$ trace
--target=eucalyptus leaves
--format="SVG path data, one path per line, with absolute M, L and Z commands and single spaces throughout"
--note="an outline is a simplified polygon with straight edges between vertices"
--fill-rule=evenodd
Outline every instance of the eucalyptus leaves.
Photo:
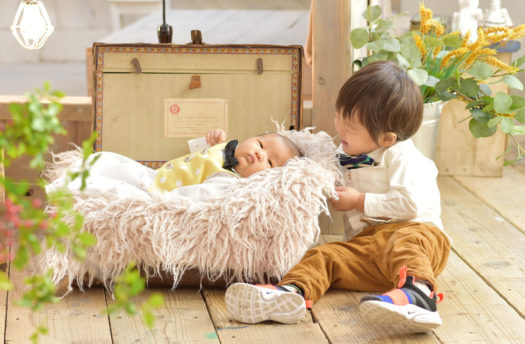
M 432 18 L 432 11 L 420 4 L 420 13 L 421 21 L 419 31 L 398 35 L 391 20 L 381 19 L 381 8 L 377 6 L 369 6 L 362 16 L 369 22 L 367 27 L 354 29 L 351 33 L 351 41 L 354 48 L 366 48 L 368 55 L 353 62 L 354 66 L 360 68 L 371 62 L 379 60 L 392 60 L 405 68 L 408 73 L 419 86 L 425 103 L 443 100 L 457 99 L 466 103 L 466 109 L 470 110 L 469 125 L 470 130 L 475 137 L 485 137 L 493 135 L 499 126 L 503 132 L 509 136 L 517 151 L 517 159 L 521 158 L 525 152 L 513 136 L 525 134 L 525 126 L 517 124 L 525 122 L 525 98 L 518 95 L 509 95 L 503 92 L 493 93 L 488 85 L 504 82 L 508 87 L 522 91 L 525 87 L 515 75 L 525 61 L 525 55 L 508 65 L 497 59 L 496 46 L 505 44 L 510 40 L 525 37 L 525 24 L 514 28 L 496 28 L 478 29 L 478 39 L 470 44 L 468 34 L 461 38 L 458 32 L 448 33 L 440 22 Z

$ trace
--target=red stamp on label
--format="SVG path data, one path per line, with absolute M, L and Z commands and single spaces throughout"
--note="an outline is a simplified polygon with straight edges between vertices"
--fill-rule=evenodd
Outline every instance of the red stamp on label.
M 180 112 L 180 106 L 176 104 L 172 104 L 174 105 L 171 105 L 169 109 L 171 114 L 176 115 Z

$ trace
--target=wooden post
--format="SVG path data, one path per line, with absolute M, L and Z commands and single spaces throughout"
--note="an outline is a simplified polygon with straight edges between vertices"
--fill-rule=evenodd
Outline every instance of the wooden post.
M 312 81 L 313 93 L 312 124 L 318 130 L 326 131 L 334 137 L 335 131 L 333 124 L 333 119 L 335 115 L 335 102 L 340 88 L 351 74 L 351 53 L 350 40 L 351 0 L 330 1 L 322 0 L 312 0 L 311 10 L 312 14 L 313 61 Z

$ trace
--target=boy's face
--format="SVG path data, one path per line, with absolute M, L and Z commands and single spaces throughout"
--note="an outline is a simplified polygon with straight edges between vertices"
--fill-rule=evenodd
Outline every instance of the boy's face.
M 352 115 L 350 119 L 344 119 L 340 110 L 336 114 L 334 121 L 334 125 L 338 135 L 340 137 L 343 150 L 346 154 L 355 155 L 365 154 L 379 148 L 379 144 L 372 138 L 367 129 L 359 120 L 356 114 Z
M 281 136 L 274 134 L 267 134 L 261 136 L 248 138 L 244 142 L 239 143 L 235 151 L 234 156 L 239 163 L 234 169 L 243 177 L 247 177 L 257 172 L 270 168 L 282 166 L 290 159 L 296 156 L 295 152 L 283 142 Z

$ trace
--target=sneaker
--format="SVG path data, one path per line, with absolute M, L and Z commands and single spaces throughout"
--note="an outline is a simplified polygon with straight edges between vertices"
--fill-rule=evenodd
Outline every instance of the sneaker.
M 422 333 L 429 332 L 441 325 L 442 321 L 437 310 L 436 304 L 442 301 L 443 297 L 442 294 L 437 295 L 433 292 L 428 296 L 413 284 L 415 279 L 412 275 L 406 278 L 406 265 L 400 269 L 400 281 L 398 284 L 398 289 L 394 289 L 382 295 L 371 295 L 363 297 L 360 302 L 359 310 L 368 321 L 375 324 L 386 325 L 404 332 L 409 332 Z
M 257 323 L 270 320 L 286 324 L 292 324 L 301 321 L 304 317 L 306 309 L 304 297 L 296 293 L 282 290 L 275 286 L 271 285 L 254 285 L 243 283 L 235 283 L 226 290 L 225 299 L 227 309 L 234 319 L 244 323 Z

